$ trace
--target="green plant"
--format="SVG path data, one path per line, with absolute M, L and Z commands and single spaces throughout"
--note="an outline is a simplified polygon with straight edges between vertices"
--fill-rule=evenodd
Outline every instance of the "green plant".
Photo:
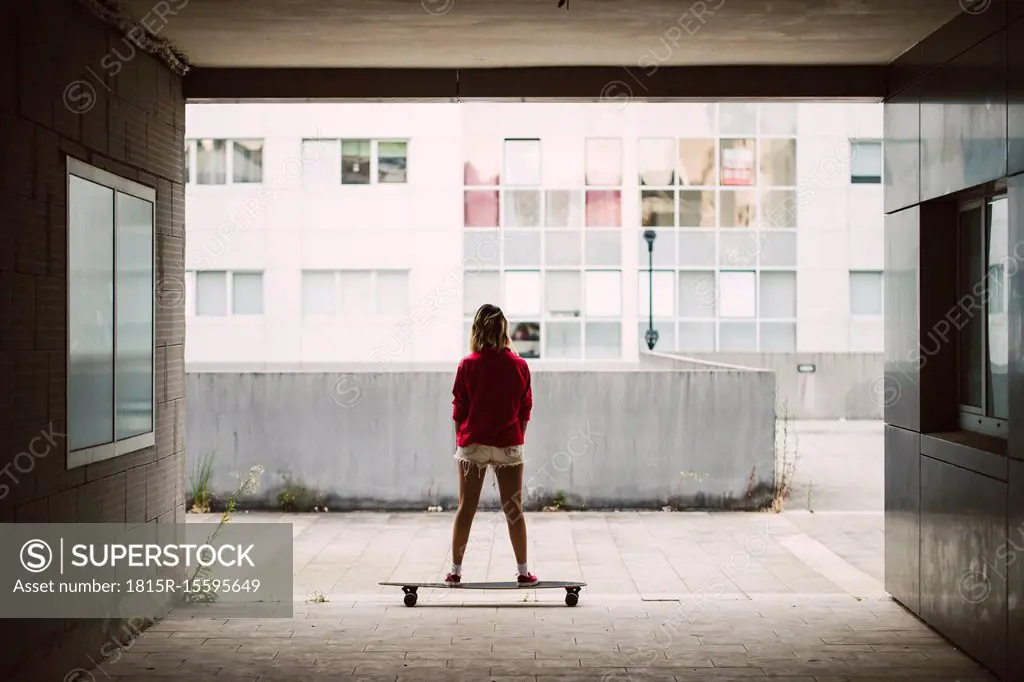
M 195 513 L 208 513 L 210 509 L 210 490 L 209 486 L 212 476 L 215 452 L 209 452 L 196 462 L 189 477 L 192 501 L 193 501 L 191 511 Z
M 306 485 L 294 478 L 290 472 L 284 471 L 279 472 L 283 480 L 283 487 L 277 497 L 279 507 L 285 512 L 306 512 L 320 505 L 320 496 L 315 491 L 311 491 Z
M 557 489 L 552 502 L 552 506 L 556 509 L 565 509 L 566 505 L 566 500 L 565 491 L 561 489 Z
M 771 495 L 771 510 L 776 513 L 780 513 L 783 509 L 792 492 L 793 478 L 800 458 L 798 446 L 798 439 L 793 426 L 787 403 L 783 401 L 781 418 L 776 414 L 775 431 L 775 467 Z
M 306 603 L 325 603 L 329 602 L 326 596 L 322 591 L 315 590 L 310 593 L 309 597 L 306 601 Z

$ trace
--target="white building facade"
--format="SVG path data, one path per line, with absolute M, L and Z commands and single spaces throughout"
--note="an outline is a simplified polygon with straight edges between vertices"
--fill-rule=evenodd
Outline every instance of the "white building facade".
M 354 363 L 369 369 L 387 364 L 452 362 L 465 354 L 471 313 L 483 302 L 498 303 L 512 320 L 518 349 L 534 361 L 636 361 L 652 316 L 658 349 L 698 354 L 882 352 L 883 219 L 881 173 L 882 106 L 878 104 L 812 103 L 620 103 L 302 104 L 191 105 L 188 110 L 186 238 L 187 362 L 191 364 L 310 365 Z M 643 236 L 648 229 L 655 234 L 651 255 Z

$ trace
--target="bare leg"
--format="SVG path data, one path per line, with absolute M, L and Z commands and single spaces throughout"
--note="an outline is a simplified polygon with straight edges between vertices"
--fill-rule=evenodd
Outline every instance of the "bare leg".
M 527 561 L 527 530 L 522 505 L 522 492 L 524 469 L 523 465 L 500 467 L 495 468 L 502 506 L 505 513 L 511 542 L 517 563 L 524 565 Z
M 475 465 L 456 462 L 458 468 L 459 482 L 459 506 L 455 517 L 452 536 L 452 548 L 453 564 L 461 565 L 468 543 L 472 524 L 479 501 L 485 477 L 486 470 Z

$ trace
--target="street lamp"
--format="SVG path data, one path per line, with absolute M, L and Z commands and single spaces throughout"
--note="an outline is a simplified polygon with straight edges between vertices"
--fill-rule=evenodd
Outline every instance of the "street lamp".
M 643 236 L 647 243 L 649 256 L 649 324 L 648 329 L 645 334 L 645 339 L 648 347 L 652 352 L 659 338 L 658 332 L 653 327 L 653 251 L 656 234 L 654 230 L 649 229 L 644 231 Z

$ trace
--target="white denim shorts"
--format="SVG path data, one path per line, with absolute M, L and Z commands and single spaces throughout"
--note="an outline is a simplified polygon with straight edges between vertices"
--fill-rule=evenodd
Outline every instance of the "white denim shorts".
M 457 447 L 454 457 L 462 466 L 467 473 L 469 465 L 475 465 L 482 470 L 490 466 L 497 468 L 502 467 L 522 465 L 525 461 L 524 445 L 505 447 L 472 444 L 465 447 Z

